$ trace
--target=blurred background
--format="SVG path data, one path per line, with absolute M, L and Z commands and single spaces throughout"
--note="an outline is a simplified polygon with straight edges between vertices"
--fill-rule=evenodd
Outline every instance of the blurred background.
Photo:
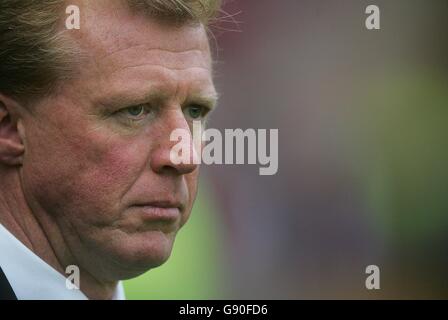
M 448 298 L 448 181 L 448 0 L 399 0 L 389 1 L 337 0 L 259 0 L 255 1 L 227 0 L 221 20 L 212 28 L 217 88 L 221 94 L 220 104 L 208 126 L 222 130 L 229 128 L 279 129 L 279 172 L 273 176 L 259 176 L 258 165 L 227 165 L 203 166 L 199 196 L 190 221 L 179 234 L 170 260 L 163 266 L 124 284 L 128 299 L 307 299 Z M 367 30 L 365 9 L 372 3 L 381 9 L 381 30 Z M 380 268 L 381 290 L 367 290 L 365 268 L 373 264 Z

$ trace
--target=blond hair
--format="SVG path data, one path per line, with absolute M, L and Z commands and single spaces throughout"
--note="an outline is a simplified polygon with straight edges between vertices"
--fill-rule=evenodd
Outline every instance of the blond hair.
M 71 71 L 76 57 L 76 49 L 70 47 L 70 43 L 64 40 L 59 31 L 61 22 L 64 16 L 66 4 L 65 0 L 0 0 L 0 93 L 25 101 L 33 97 L 46 95 L 53 91 L 55 84 Z M 195 22 L 207 25 L 212 17 L 216 15 L 220 6 L 220 0 L 125 0 L 132 10 L 142 11 L 155 18 L 171 21 L 178 23 Z

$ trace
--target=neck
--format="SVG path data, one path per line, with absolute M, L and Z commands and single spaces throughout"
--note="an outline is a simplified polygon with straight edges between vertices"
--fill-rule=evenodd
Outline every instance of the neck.
M 21 186 L 21 181 L 19 172 L 0 168 L 0 175 L 2 182 L 2 186 L 0 190 L 0 223 L 20 241 L 33 252 L 58 272 L 65 276 L 66 266 L 73 265 L 79 266 L 80 270 L 80 282 L 81 290 L 89 299 L 111 299 L 117 287 L 117 281 L 105 282 L 97 279 L 79 265 L 66 244 L 63 235 L 56 224 L 51 217 L 38 207 L 32 210 L 28 203 Z

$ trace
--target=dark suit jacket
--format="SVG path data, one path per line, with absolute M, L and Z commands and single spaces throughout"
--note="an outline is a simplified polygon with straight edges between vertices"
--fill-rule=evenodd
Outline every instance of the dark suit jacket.
M 0 300 L 17 300 L 17 298 L 9 282 L 6 277 L 0 266 Z

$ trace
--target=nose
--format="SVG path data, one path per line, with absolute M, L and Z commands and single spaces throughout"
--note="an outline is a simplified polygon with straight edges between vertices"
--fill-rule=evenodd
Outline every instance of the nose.
M 156 146 L 153 150 L 150 159 L 150 165 L 152 170 L 157 173 L 162 174 L 184 175 L 193 172 L 199 167 L 192 158 L 193 152 L 193 139 L 190 127 L 181 109 L 169 112 L 159 121 L 161 121 L 158 127 L 157 141 L 155 144 Z M 172 153 L 180 148 L 183 150 L 189 150 L 190 154 L 189 161 L 172 161 Z M 173 132 L 180 132 L 179 130 L 184 133 L 182 139 L 172 142 L 170 138 Z

